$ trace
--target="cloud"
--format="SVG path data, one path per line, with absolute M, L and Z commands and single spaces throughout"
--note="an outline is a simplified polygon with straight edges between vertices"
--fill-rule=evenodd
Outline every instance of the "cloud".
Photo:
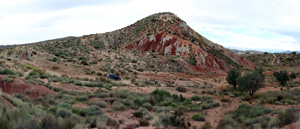
M 157 12 L 172 12 L 176 14 L 185 21 L 198 32 L 208 38 L 226 47 L 232 47 L 244 49 L 283 50 L 300 50 L 300 23 L 300 9 L 296 6 L 300 4 L 297 0 L 289 0 L 285 1 L 277 0 L 228 0 L 224 1 L 214 0 L 206 1 L 208 0 L 163 0 L 138 0 L 122 1 L 114 0 L 110 1 L 98 0 L 92 0 L 86 1 L 80 0 L 76 1 L 66 0 L 62 1 L 58 0 L 21 0 L 7 1 L 1 0 L 0 11 L 0 44 L 18 44 L 38 41 L 69 36 L 78 36 L 95 33 L 102 33 L 122 28 L 135 22 L 140 19 Z

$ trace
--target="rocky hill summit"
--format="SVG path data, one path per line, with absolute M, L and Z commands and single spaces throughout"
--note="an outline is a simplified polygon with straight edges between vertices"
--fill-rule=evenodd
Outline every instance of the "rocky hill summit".
M 48 59 L 53 58 L 58 58 L 67 62 L 74 62 L 80 64 L 83 60 L 88 63 L 91 62 L 99 62 L 98 57 L 101 51 L 108 50 L 116 52 L 117 51 L 131 52 L 134 51 L 146 52 L 151 54 L 155 54 L 167 56 L 173 56 L 171 61 L 181 65 L 174 65 L 185 69 L 190 72 L 203 72 L 212 71 L 224 73 L 232 67 L 250 69 L 255 69 L 256 65 L 244 58 L 228 50 L 222 46 L 212 42 L 201 35 L 188 26 L 187 23 L 174 14 L 167 12 L 151 15 L 138 21 L 135 23 L 124 28 L 111 32 L 96 34 L 85 35 L 80 37 L 70 37 L 46 41 L 25 45 L 15 47 L 4 50 L 1 52 L 0 56 L 7 58 L 21 59 L 34 60 L 34 54 Z M 168 59 L 167 62 L 161 62 L 164 64 L 168 65 Z

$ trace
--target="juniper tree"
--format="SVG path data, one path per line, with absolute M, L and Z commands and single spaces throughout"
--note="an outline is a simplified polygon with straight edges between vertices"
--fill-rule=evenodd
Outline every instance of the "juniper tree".
M 251 72 L 244 74 L 246 75 L 240 76 L 237 78 L 237 83 L 239 87 L 239 90 L 244 91 L 248 91 L 250 96 L 253 97 L 254 93 L 260 88 L 263 87 L 263 82 L 265 78 L 264 75 L 256 71 L 255 72 Z
M 229 69 L 231 70 L 227 73 L 228 75 L 226 78 L 227 82 L 232 85 L 234 86 L 235 89 L 237 84 L 236 79 L 240 76 L 241 72 L 235 69 Z

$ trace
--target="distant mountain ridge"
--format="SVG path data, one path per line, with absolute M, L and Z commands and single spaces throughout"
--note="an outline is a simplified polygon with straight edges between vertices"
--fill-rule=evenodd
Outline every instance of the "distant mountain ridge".
M 232 49 L 228 48 L 229 50 L 235 53 L 240 55 L 243 54 L 263 54 L 264 52 L 263 51 L 251 50 L 244 50 L 246 51 L 236 49 Z
M 8 48 L 14 47 L 18 45 L 0 45 L 0 50 L 2 50 Z
M 300 51 L 284 51 L 282 52 L 277 52 L 280 53 L 287 53 L 287 54 L 295 52 L 296 53 L 300 53 Z

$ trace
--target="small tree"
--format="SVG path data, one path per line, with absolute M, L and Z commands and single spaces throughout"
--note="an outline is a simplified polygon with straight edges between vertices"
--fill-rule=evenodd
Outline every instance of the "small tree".
M 260 88 L 263 87 L 263 82 L 265 78 L 264 75 L 256 71 L 255 72 L 249 73 L 247 73 L 243 76 L 239 76 L 237 79 L 237 83 L 239 87 L 240 90 L 244 91 L 248 91 L 250 96 L 253 97 L 254 93 Z
M 290 76 L 291 80 L 296 78 L 296 75 L 293 71 Z
M 288 72 L 286 70 L 282 71 L 284 70 L 280 70 L 280 72 L 275 72 L 272 74 L 276 77 L 277 81 L 278 81 L 282 84 L 280 85 L 285 85 L 286 83 L 289 79 Z
M 239 76 L 240 76 L 241 72 L 235 69 L 229 69 L 231 70 L 227 73 L 228 75 L 226 78 L 227 82 L 232 85 L 235 87 L 233 88 L 236 88 L 237 82 L 236 81 Z

